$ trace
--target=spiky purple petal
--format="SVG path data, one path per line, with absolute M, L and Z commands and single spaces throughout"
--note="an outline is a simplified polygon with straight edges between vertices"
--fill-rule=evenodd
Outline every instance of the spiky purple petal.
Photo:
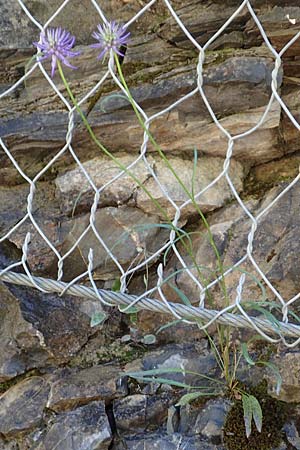
M 126 29 L 124 25 L 120 25 L 114 21 L 106 23 L 97 25 L 97 31 L 92 32 L 92 37 L 96 39 L 99 42 L 90 46 L 93 48 L 99 48 L 101 51 L 96 59 L 101 59 L 106 57 L 111 51 L 121 56 L 125 55 L 120 51 L 120 47 L 127 45 L 130 34 Z
M 42 54 L 38 56 L 37 60 L 42 61 L 46 59 L 51 59 L 51 76 L 53 79 L 57 65 L 57 60 L 59 60 L 66 66 L 73 69 L 78 69 L 74 66 L 66 59 L 78 56 L 81 53 L 78 51 L 72 51 L 75 41 L 75 37 L 65 30 L 60 27 L 56 28 L 48 28 L 47 30 L 40 33 L 40 42 L 32 42 Z

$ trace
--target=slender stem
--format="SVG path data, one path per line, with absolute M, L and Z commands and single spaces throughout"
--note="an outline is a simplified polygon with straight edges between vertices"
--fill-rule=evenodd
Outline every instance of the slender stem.
M 125 89 L 131 104 L 139 122 L 143 128 L 147 135 L 150 141 L 161 157 L 179 184 L 190 199 L 193 205 L 200 216 L 208 233 L 209 241 L 213 249 L 216 256 L 221 276 L 222 281 L 221 286 L 226 300 L 226 304 L 228 304 L 227 291 L 225 283 L 224 273 L 223 266 L 220 255 L 215 243 L 211 232 L 210 227 L 203 213 L 196 202 L 194 196 L 185 185 L 174 169 L 166 156 L 161 148 L 157 143 L 155 139 L 152 134 L 146 126 L 137 108 L 134 100 L 129 89 L 123 74 L 120 62 L 117 55 L 115 55 L 115 61 L 120 78 L 121 81 Z
M 130 175 L 135 182 L 141 187 L 155 205 L 160 211 L 168 222 L 169 222 L 168 216 L 160 204 L 134 174 L 116 158 L 99 140 L 95 134 L 87 119 L 85 115 L 78 104 L 66 79 L 63 72 L 62 67 L 59 61 L 57 61 L 58 68 L 60 76 L 67 91 L 83 122 L 85 126 L 91 137 L 97 146 L 108 156 L 113 160 L 118 167 L 126 173 Z
M 58 70 L 64 85 L 69 95 L 71 100 L 79 114 L 85 126 L 91 137 L 97 146 L 108 156 L 114 161 L 117 166 L 129 175 L 148 196 L 162 214 L 165 220 L 176 233 L 180 238 L 180 233 L 177 227 L 174 227 L 168 216 L 166 212 L 157 200 L 153 196 L 149 191 L 131 171 L 126 168 L 99 140 L 95 134 L 87 119 L 85 115 L 78 104 L 68 83 L 64 75 L 60 62 L 58 60 Z M 196 260 L 194 260 L 194 256 L 189 254 L 197 268 Z M 131 96 L 133 106 L 137 114 L 138 113 L 133 100 Z M 203 277 L 199 271 L 199 275 L 202 279 Z M 185 248 L 185 243 L 183 243 L 183 244 Z

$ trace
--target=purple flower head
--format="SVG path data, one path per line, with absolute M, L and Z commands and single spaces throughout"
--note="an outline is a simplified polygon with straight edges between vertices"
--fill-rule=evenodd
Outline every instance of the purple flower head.
M 111 49 L 115 53 L 121 56 L 124 56 L 124 54 L 120 52 L 119 48 L 122 46 L 127 44 L 130 33 L 126 29 L 124 25 L 117 24 L 114 20 L 111 22 L 105 23 L 97 26 L 98 32 L 93 32 L 92 36 L 99 42 L 95 44 L 91 45 L 91 47 L 96 48 L 100 48 L 101 50 L 100 54 L 98 55 L 98 59 L 105 58 L 107 54 L 109 54 Z
M 75 41 L 75 37 L 73 36 L 67 31 L 59 27 L 60 28 L 50 28 L 45 31 L 42 31 L 40 35 L 40 42 L 36 42 L 32 43 L 42 52 L 42 55 L 37 58 L 38 61 L 42 61 L 46 59 L 52 59 L 51 70 L 51 77 L 53 78 L 56 68 L 57 64 L 57 60 L 59 60 L 66 66 L 73 69 L 76 69 L 76 67 L 70 64 L 67 58 L 71 58 L 79 55 L 81 53 L 79 52 L 70 51 L 74 45 Z

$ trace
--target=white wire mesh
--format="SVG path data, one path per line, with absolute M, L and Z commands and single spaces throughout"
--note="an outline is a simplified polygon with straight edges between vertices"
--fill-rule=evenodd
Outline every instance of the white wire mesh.
M 203 329 L 215 322 L 254 329 L 263 337 L 272 342 L 282 341 L 288 346 L 296 346 L 300 341 L 300 326 L 289 322 L 289 312 L 299 299 L 300 292 L 289 298 L 284 298 L 276 287 L 272 284 L 255 258 L 253 250 L 254 240 L 262 218 L 299 182 L 300 174 L 267 205 L 254 216 L 242 199 L 231 178 L 230 171 L 236 143 L 257 131 L 264 123 L 275 103 L 279 104 L 298 131 L 300 126 L 283 101 L 278 91 L 278 78 L 283 56 L 299 37 L 299 32 L 278 53 L 272 46 L 249 0 L 243 1 L 218 31 L 202 47 L 193 37 L 168 0 L 161 0 L 168 12 L 198 53 L 198 60 L 196 67 L 197 87 L 178 99 L 167 107 L 149 116 L 136 100 L 135 105 L 144 122 L 143 136 L 135 158 L 125 164 L 126 168 L 113 159 L 114 175 L 99 188 L 73 147 L 74 131 L 76 123 L 76 108 L 51 78 L 41 62 L 35 62 L 25 75 L 0 95 L 0 100 L 8 96 L 37 71 L 41 72 L 68 113 L 67 126 L 64 145 L 32 179 L 23 171 L 4 140 L 0 138 L 1 149 L 29 187 L 26 214 L 1 237 L 0 242 L 5 241 L 26 222 L 31 224 L 33 229 L 57 258 L 57 281 L 33 276 L 28 263 L 28 258 L 30 251 L 30 232 L 26 233 L 22 247 L 23 255 L 19 262 L 15 262 L 0 272 L 0 279 L 10 282 L 30 285 L 44 292 L 54 291 L 63 294 L 68 291 L 78 295 L 94 295 L 105 305 L 124 304 L 127 310 L 132 306 L 171 313 L 175 318 L 191 323 L 200 318 L 205 322 Z M 243 256 L 231 267 L 225 269 L 206 284 L 198 276 L 182 255 L 176 231 L 180 226 L 183 212 L 193 202 L 190 198 L 178 205 L 153 167 L 151 158 L 149 136 L 147 132 L 156 121 L 174 110 L 181 104 L 197 96 L 201 97 L 213 122 L 227 140 L 227 150 L 222 171 L 200 191 L 194 193 L 194 200 L 199 200 L 221 180 L 225 180 L 239 206 L 249 221 L 248 242 Z M 274 60 L 271 85 L 272 93 L 268 103 L 256 124 L 245 132 L 233 135 L 225 127 L 212 108 L 203 86 L 203 67 L 207 50 L 244 9 L 248 10 Z M 115 254 L 114 246 L 107 243 L 95 225 L 99 202 L 109 186 L 122 181 L 133 173 L 141 163 L 152 178 L 174 212 L 170 221 L 172 225 L 168 230 L 168 237 L 149 253 L 141 246 L 129 265 L 124 265 Z M 82 177 L 95 194 L 90 211 L 89 222 L 67 251 L 62 252 L 43 230 L 35 216 L 34 205 L 37 184 L 56 162 L 69 152 L 78 167 Z M 271 292 L 281 311 L 280 323 L 276 325 L 249 314 L 243 305 L 243 288 L 248 275 L 242 272 L 236 288 L 236 298 L 228 304 L 224 304 L 217 310 L 215 303 L 212 308 L 207 302 L 207 294 L 231 274 L 239 269 L 246 262 L 250 264 L 257 277 Z M 166 253 L 170 253 L 170 248 L 178 261 L 179 266 L 197 287 L 199 304 L 197 308 L 178 305 L 169 301 L 163 286 L 169 276 L 162 261 Z M 103 248 L 109 260 L 118 268 L 120 283 L 120 295 L 108 293 L 97 288 L 94 272 L 94 254 L 96 247 Z M 89 233 L 94 235 L 97 245 L 89 250 L 86 269 L 67 283 L 62 282 L 64 275 L 65 262 Z M 136 274 L 140 273 L 157 261 L 157 282 L 140 295 L 131 297 L 126 294 L 130 280 Z M 127 99 L 129 95 L 117 75 L 113 53 L 107 63 L 107 70 L 101 78 L 77 103 L 82 107 L 104 84 L 108 78 Z M 46 29 L 72 0 L 65 0 L 50 18 L 43 24 L 39 23 L 22 0 L 15 1 L 37 29 L 37 34 Z M 152 0 L 140 9 L 124 26 L 128 27 L 133 24 L 155 4 L 160 0 Z M 99 18 L 99 22 L 108 22 L 98 0 L 91 0 L 90 4 Z M 90 280 L 91 289 L 79 285 L 81 280 Z M 24 270 L 24 275 L 14 274 L 14 268 L 21 266 Z M 158 296 L 161 303 L 149 298 L 151 296 Z M 139 240 L 138 232 L 134 237 Z

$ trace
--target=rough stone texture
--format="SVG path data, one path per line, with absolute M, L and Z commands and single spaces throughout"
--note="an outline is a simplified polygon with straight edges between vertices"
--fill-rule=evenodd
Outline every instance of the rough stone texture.
M 118 368 L 85 368 L 89 365 L 140 357 L 145 350 L 141 338 L 171 320 L 150 312 L 142 312 L 135 323 L 133 317 L 116 320 L 92 330 L 89 326 L 91 315 L 102 310 L 99 302 L 45 294 L 25 288 L 0 286 L 0 338 L 5 350 L 0 357 L 1 392 L 16 382 L 1 398 L 0 450 L 94 450 L 105 449 L 166 450 L 221 450 L 219 428 L 214 428 L 219 411 L 210 400 L 200 411 L 193 403 L 183 422 L 184 410 L 167 412 L 175 432 L 167 435 L 165 426 L 170 390 L 147 384 L 139 391 L 134 383 L 130 382 L 130 397 L 114 400 L 125 393 L 124 387 L 115 385 Z M 274 60 L 248 10 L 244 9 L 206 49 L 203 77 L 204 92 L 222 126 L 234 136 L 251 129 L 261 117 L 271 95 L 271 82 Z M 121 67 L 134 97 L 150 118 L 196 88 L 198 52 L 162 2 L 157 2 L 129 27 L 132 35 Z M 67 110 L 40 71 L 36 70 L 27 80 L 0 101 L 0 135 L 25 174 L 33 179 L 64 145 L 69 117 Z M 250 211 L 256 216 L 280 191 L 298 172 L 300 141 L 299 133 L 276 101 L 261 128 L 234 143 L 230 175 Z M 190 188 L 194 148 L 199 154 L 195 180 L 197 191 L 221 171 L 228 144 L 227 139 L 213 122 L 199 93 L 150 123 L 151 132 Z M 125 268 L 149 255 L 169 237 L 165 230 L 152 226 L 163 220 L 134 181 L 125 175 L 101 192 L 95 226 Z M 89 222 L 89 212 L 94 195 L 67 148 L 37 182 L 32 211 L 35 220 L 59 252 L 66 253 Z M 262 216 L 255 236 L 254 256 L 270 280 L 286 300 L 299 292 L 299 189 L 296 185 L 266 216 Z M 128 164 L 140 154 L 143 132 L 127 100 L 123 98 L 110 78 L 82 105 L 97 136 L 121 162 Z M 90 0 L 73 0 L 61 11 L 51 25 L 65 27 L 75 34 L 81 55 L 73 61 L 79 70 L 65 72 L 76 98 L 81 99 L 106 71 L 95 57 L 97 52 L 89 47 L 92 32 L 100 19 Z M 226 204 L 233 199 L 223 180 L 199 199 L 199 205 L 207 215 L 224 267 L 231 266 L 245 251 L 250 223 L 236 202 Z M 25 74 L 27 63 L 35 51 L 32 42 L 38 38 L 38 31 L 17 3 L 0 1 L 0 94 Z M 183 342 L 149 353 L 125 368 L 131 370 L 181 366 L 199 373 L 218 376 L 218 369 L 197 328 L 180 323 L 158 335 L 157 342 Z M 172 5 L 194 38 L 202 45 L 215 34 L 237 8 L 235 0 L 172 0 Z M 25 236 L 32 233 L 27 263 L 34 273 L 57 277 L 57 259 L 28 219 L 0 244 L 0 268 L 19 261 Z M 29 186 L 0 147 L 0 239 L 25 215 Z M 299 29 L 299 0 L 250 0 L 273 46 L 279 51 Z M 98 286 L 111 287 L 120 273 L 90 230 L 80 244 L 66 260 L 65 280 L 86 271 L 89 248 L 94 247 L 94 274 Z M 72 148 L 99 188 L 119 171 L 99 152 L 75 113 Z M 300 121 L 299 68 L 299 39 L 285 52 L 278 78 L 278 92 L 296 120 Z M 217 261 L 207 239 L 207 233 L 192 210 L 188 208 L 183 212 L 181 226 L 194 233 L 191 238 L 196 260 L 207 280 L 211 280 Z M 300 402 L 298 351 L 289 351 L 270 358 L 277 364 L 283 379 L 280 399 Z M 186 274 L 170 251 L 164 276 L 175 275 L 163 289 L 169 300 L 180 301 L 173 286 L 183 290 L 192 302 L 199 302 L 199 293 Z M 122 0 L 102 0 L 101 5 L 107 17 L 125 22 L 134 16 L 145 2 Z M 148 143 L 147 158 L 178 205 L 187 198 Z M 61 4 L 61 0 L 27 0 L 25 4 L 42 25 Z M 141 271 L 130 281 L 130 292 L 137 293 L 156 285 L 156 260 L 146 273 Z M 144 167 L 138 165 L 136 174 L 162 204 L 171 218 L 174 214 Z M 286 426 L 281 450 L 298 445 L 299 410 Z M 273 395 L 276 382 L 271 372 L 256 368 L 243 374 L 245 382 L 259 380 L 266 375 Z M 113 442 L 102 398 L 108 403 L 107 412 L 113 422 L 112 407 L 115 413 L 117 426 L 128 434 Z M 248 276 L 244 288 L 244 297 L 260 298 L 257 286 Z M 232 299 L 240 273 L 236 271 L 226 278 Z M 23 381 L 11 378 L 37 368 L 41 375 Z M 52 385 L 48 408 L 43 414 L 48 394 L 38 388 L 50 378 Z M 174 379 L 199 385 L 199 377 L 177 374 Z M 217 288 L 212 291 L 213 306 L 225 306 Z M 134 342 L 129 352 L 121 337 L 130 334 Z M 187 265 L 194 264 L 177 241 Z M 57 72 L 54 81 L 62 93 L 64 88 Z M 72 364 L 72 369 L 57 370 L 57 366 Z M 244 264 L 243 269 L 252 272 L 252 264 Z M 295 26 L 288 21 L 287 15 L 297 20 Z M 187 340 L 201 340 L 199 344 L 187 344 Z M 24 403 L 29 396 L 32 407 Z M 187 426 L 192 424 L 200 436 Z M 135 427 L 144 431 L 137 436 Z M 298 314 L 297 304 L 290 306 Z M 135 226 L 149 224 L 149 229 Z
M 286 433 L 288 442 L 292 445 L 292 447 L 296 449 L 296 450 L 300 450 L 300 438 L 299 431 L 293 421 L 291 421 L 284 426 L 284 430 Z
M 142 359 L 126 365 L 126 371 L 135 371 L 157 369 L 179 368 L 183 370 L 194 372 L 196 374 L 205 374 L 213 377 L 217 372 L 217 364 L 215 359 L 212 354 L 207 352 L 204 347 L 205 344 L 198 343 L 200 344 L 187 344 L 167 345 L 161 349 L 147 353 Z M 166 378 L 193 385 L 199 385 L 200 379 L 197 375 L 184 372 L 185 373 L 166 373 Z
M 202 441 L 198 438 L 192 437 L 186 437 L 176 433 L 169 435 L 161 433 L 148 433 L 124 439 L 126 447 L 120 445 L 116 445 L 113 450 L 122 450 L 125 448 L 129 450 L 201 450 L 224 450 L 224 446 L 219 446 Z
M 0 401 L 0 432 L 6 437 L 11 437 L 19 435 L 21 433 L 30 431 L 41 424 L 43 417 L 43 413 L 47 400 L 50 387 L 46 379 L 39 377 L 32 377 L 19 383 L 12 387 L 1 396 Z
M 173 393 L 164 393 L 159 395 L 151 395 L 137 394 L 129 396 L 119 400 L 114 401 L 113 411 L 116 424 L 118 430 L 135 432 L 139 429 L 144 431 L 151 426 L 164 423 L 168 413 L 168 408 L 171 403 L 175 401 Z
M 128 267 L 133 259 L 140 260 L 144 260 L 144 252 L 147 254 L 152 252 L 161 247 L 165 240 L 167 235 L 166 230 L 162 229 L 156 225 L 160 222 L 158 216 L 145 214 L 138 209 L 130 207 L 122 207 L 118 208 L 108 207 L 96 211 L 94 227 L 101 237 L 105 244 L 111 251 L 123 267 Z M 106 250 L 100 243 L 94 232 L 90 227 L 88 231 L 72 253 L 66 258 L 64 266 L 64 275 L 65 279 L 71 279 L 87 270 L 89 249 L 93 248 L 93 267 L 95 270 L 95 278 L 106 279 L 114 279 L 121 274 L 118 267 L 108 255 Z M 62 245 L 62 254 L 66 254 L 73 245 L 90 224 L 90 213 L 74 220 L 72 229 Z
M 9 442 L 1 438 L 0 439 L 0 450 L 19 450 L 19 446 L 18 446 L 17 442 L 11 441 Z
M 275 204 L 260 220 L 258 226 L 255 236 L 253 247 L 253 256 L 269 280 L 284 298 L 288 300 L 299 292 L 300 286 L 296 275 L 299 271 L 299 262 L 297 257 L 298 251 L 298 241 L 295 237 L 295 231 L 299 226 L 299 204 L 298 200 L 300 189 L 299 185 L 297 184 L 280 199 Z M 243 220 L 233 229 L 233 238 L 228 246 L 224 260 L 224 266 L 230 266 L 240 258 L 244 252 L 247 235 L 250 229 L 249 221 Z M 259 214 L 287 185 L 283 184 L 271 190 L 263 199 L 259 208 L 255 211 L 255 215 Z M 258 287 L 248 278 L 244 290 L 244 294 L 245 298 L 252 298 L 255 291 L 257 296 Z M 237 272 L 228 277 L 228 285 L 232 287 L 239 275 Z M 248 263 L 242 266 L 249 272 L 253 272 L 252 265 Z M 274 296 L 270 293 L 268 293 L 270 299 Z
M 166 165 L 163 161 L 157 161 L 155 165 L 155 172 L 160 182 L 170 197 L 177 206 L 181 206 L 185 202 L 190 199 L 185 190 L 186 188 L 190 193 L 194 189 L 195 195 L 216 179 L 223 169 L 223 160 L 220 158 L 212 158 L 200 157 L 198 161 L 196 170 L 194 170 L 194 162 L 187 160 L 182 165 L 182 159 L 178 158 L 168 158 L 170 167 Z M 196 203 L 199 209 L 204 213 L 218 208 L 224 205 L 225 202 L 231 199 L 233 195 L 224 177 L 197 199 Z M 168 214 L 170 221 L 175 215 L 175 209 L 164 195 L 154 179 L 152 178 L 145 183 L 146 188 L 162 207 L 164 212 Z M 136 205 L 147 213 L 158 214 L 163 218 L 162 211 L 158 211 L 153 202 L 143 190 L 139 189 L 137 194 Z M 232 160 L 231 175 L 233 183 L 238 192 L 242 190 L 243 170 L 242 165 Z M 197 208 L 192 204 L 186 206 L 182 211 L 182 216 L 187 217 L 190 215 L 197 214 Z M 174 175 L 173 170 L 178 175 L 185 189 L 179 184 Z
M 130 175 L 125 172 L 118 180 L 104 188 L 106 184 L 122 172 L 121 166 L 127 167 L 135 161 L 139 156 L 120 155 L 118 158 L 121 168 L 114 161 L 98 157 L 83 164 L 84 169 L 86 170 L 97 189 L 101 189 L 100 199 L 98 203 L 99 207 L 107 206 L 120 205 L 127 203 L 137 189 L 138 185 Z M 95 192 L 80 168 L 76 167 L 75 169 L 71 170 L 60 176 L 55 181 L 57 188 L 57 195 L 59 199 L 62 210 L 68 214 L 83 210 L 90 210 L 94 199 Z M 142 159 L 130 169 L 131 174 L 143 185 L 150 174 L 143 161 Z M 151 157 L 148 164 L 153 165 Z
M 91 402 L 89 405 L 83 406 L 67 413 L 62 413 L 56 417 L 45 436 L 36 446 L 33 446 L 32 450 L 50 450 L 54 448 L 58 450 L 105 450 L 109 448 L 112 439 L 110 426 L 105 411 L 105 406 L 103 402 Z
M 298 199 L 300 187 L 297 183 L 280 199 L 274 205 L 259 221 L 253 245 L 253 257 L 269 280 L 282 296 L 287 300 L 297 294 L 300 288 L 296 274 L 299 270 L 298 265 L 298 242 L 295 238 L 295 231 L 299 226 L 299 206 Z M 231 267 L 246 254 L 247 242 L 247 237 L 251 227 L 250 221 L 236 204 L 219 212 L 211 217 L 210 225 L 213 236 L 224 267 Z M 202 226 L 199 226 L 197 235 L 191 236 L 196 263 L 201 267 L 200 275 L 194 268 L 189 256 L 184 257 L 188 267 L 192 267 L 192 271 L 198 278 L 214 279 L 218 270 L 218 262 L 214 251 L 208 241 L 207 234 Z M 182 271 L 176 277 L 176 286 L 186 294 L 192 303 L 199 301 L 199 289 L 186 272 Z M 288 185 L 284 183 L 267 192 L 260 203 L 254 202 L 247 203 L 250 210 L 256 216 L 271 203 L 270 202 Z M 243 290 L 243 296 L 248 299 L 261 298 L 261 290 L 253 278 L 247 277 Z M 238 269 L 226 276 L 226 285 L 229 293 L 235 298 L 235 289 L 241 274 Z M 249 260 L 239 266 L 248 273 L 260 278 Z M 170 273 L 182 267 L 174 257 L 167 268 Z M 177 298 L 176 293 L 170 289 L 165 288 L 172 298 Z M 221 307 L 220 296 L 215 295 L 216 307 Z M 274 294 L 268 291 L 269 299 L 274 298 Z
M 222 440 L 223 427 L 225 422 L 226 416 L 232 404 L 230 401 L 221 399 L 219 400 L 212 400 L 208 401 L 203 409 L 199 414 L 197 418 L 193 429 L 189 430 L 196 434 L 199 434 L 206 438 L 211 442 L 217 444 L 221 444 Z
M 282 383 L 279 395 L 276 392 L 276 386 L 277 380 L 272 371 L 268 371 L 266 375 L 268 382 L 268 389 L 270 394 L 275 398 L 279 399 L 288 403 L 300 403 L 300 381 L 299 377 L 300 367 L 300 353 L 297 351 L 281 353 L 280 356 L 274 356 L 271 361 L 275 364 L 279 371 L 282 378 Z
M 21 373 L 30 368 L 35 367 L 37 357 L 43 365 L 49 356 L 44 346 L 43 336 L 28 322 L 24 319 L 17 300 L 2 283 L 0 289 L 1 295 L 0 299 L 1 317 L 2 318 L 0 327 L 1 341 L 6 352 L 1 352 L 0 361 L 0 380 L 2 381 L 13 377 Z
M 37 290 L 9 285 L 7 289 L 2 283 L 0 289 L 1 324 L 0 329 L 1 341 L 5 347 L 6 351 L 1 353 L 0 360 L 0 380 L 8 379 L 23 373 L 29 369 L 41 367 L 48 364 L 67 362 L 87 341 L 89 336 L 93 334 L 94 330 L 90 328 L 90 318 L 85 311 L 81 311 L 82 306 L 78 300 L 68 296 L 62 298 L 53 294 L 44 294 Z
M 114 398 L 126 395 L 127 391 L 127 384 L 125 378 L 121 379 L 120 369 L 112 366 L 96 366 L 77 372 L 68 374 L 52 384 L 49 398 L 46 406 L 56 412 L 72 409 L 77 406 L 83 405 L 94 400 L 103 400 L 108 401 Z

